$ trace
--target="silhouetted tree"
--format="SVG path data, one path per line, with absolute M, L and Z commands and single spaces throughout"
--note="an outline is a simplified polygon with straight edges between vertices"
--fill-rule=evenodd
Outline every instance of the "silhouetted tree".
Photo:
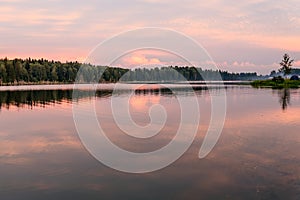
M 291 73 L 292 68 L 291 68 L 294 61 L 293 59 L 291 60 L 290 56 L 288 54 L 284 54 L 282 61 L 280 63 L 281 69 L 280 67 L 279 71 L 284 73 L 285 76 Z

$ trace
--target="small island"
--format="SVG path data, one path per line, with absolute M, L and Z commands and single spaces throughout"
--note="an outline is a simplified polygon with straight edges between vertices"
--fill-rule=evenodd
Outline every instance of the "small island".
M 292 88 L 299 88 L 300 86 L 300 81 L 298 80 L 292 80 L 280 78 L 276 78 L 276 77 L 270 80 L 258 80 L 251 82 L 251 85 L 256 88 L 271 88 L 275 89 Z
M 291 57 L 287 54 L 284 54 L 282 61 L 280 63 L 281 69 L 280 67 L 279 72 L 283 74 L 283 76 L 274 76 L 267 80 L 256 80 L 252 82 L 251 81 L 251 85 L 256 88 L 271 88 L 275 89 L 292 88 L 298 88 L 300 87 L 300 83 L 299 76 L 297 75 L 291 75 L 292 69 L 292 67 L 294 60 L 290 58 Z

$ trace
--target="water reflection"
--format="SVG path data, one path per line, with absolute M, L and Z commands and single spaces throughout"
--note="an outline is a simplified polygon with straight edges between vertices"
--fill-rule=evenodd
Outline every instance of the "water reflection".
M 3 108 L 10 109 L 11 105 L 19 108 L 26 107 L 30 108 L 37 107 L 45 107 L 51 105 L 60 104 L 63 102 L 68 103 L 72 103 L 72 100 L 79 101 L 86 98 L 90 98 L 95 96 L 101 98 L 110 97 L 113 93 L 112 89 L 98 90 L 94 94 L 93 90 L 80 90 L 80 91 L 74 100 L 72 96 L 74 90 L 33 90 L 11 91 L 0 91 L 0 110 Z M 175 91 L 177 95 L 185 95 L 183 96 L 193 95 L 195 92 L 200 95 L 203 93 L 208 93 L 208 88 L 205 86 L 194 86 L 193 89 L 186 87 L 182 86 L 178 86 L 171 89 L 160 85 L 140 86 L 124 88 L 116 91 L 114 91 L 114 94 L 119 95 L 131 93 L 132 90 L 134 90 L 134 94 L 138 96 L 143 95 L 167 96 L 171 95 L 172 96 Z M 216 87 L 214 91 L 219 91 Z
M 279 101 L 281 105 L 282 109 L 282 110 L 286 110 L 288 106 L 289 105 L 290 105 L 291 96 L 290 95 L 290 89 L 286 88 L 284 89 L 279 91 Z
M 71 103 L 72 101 L 72 95 L 73 91 L 71 90 L 37 90 L 29 91 L 31 90 L 27 91 L 0 91 L 0 109 L 4 107 L 4 108 L 8 109 L 12 106 L 19 107 L 17 108 L 27 107 L 31 108 L 36 107 L 45 107 L 49 105 L 52 105 L 64 103 Z M 78 100 L 85 98 L 92 97 L 93 93 L 89 91 L 82 91 L 78 97 Z M 100 97 L 110 95 L 112 91 L 98 91 L 96 95 L 96 96 Z
M 0 110 L 3 108 L 10 109 L 11 105 L 19 108 L 26 107 L 30 108 L 37 107 L 45 107 L 50 105 L 61 104 L 62 102 L 67 103 L 72 103 L 72 96 L 73 90 L 69 89 L 64 90 L 33 90 L 11 91 L 0 91 Z M 166 87 L 159 85 L 154 85 L 130 87 L 119 90 L 114 92 L 114 94 L 120 95 L 125 94 L 131 93 L 132 90 L 134 90 L 134 94 L 138 96 L 144 95 L 165 96 L 174 96 L 174 91 L 177 95 L 186 96 L 193 95 L 196 93 L 197 95 L 208 94 L 209 92 L 207 86 L 193 86 L 193 89 L 180 85 L 176 86 L 170 89 L 166 84 Z M 92 90 L 81 90 L 81 91 L 75 100 L 79 101 L 86 98 L 90 98 L 95 96 L 101 98 L 105 98 L 109 97 L 113 94 L 113 88 L 102 90 L 97 90 L 95 94 Z M 273 93 L 278 93 L 279 100 L 282 110 L 286 110 L 291 103 L 291 93 L 290 89 L 286 88 Z M 213 87 L 213 92 L 218 93 L 219 87 Z M 226 86 L 227 91 L 229 86 Z
M 258 89 L 236 87 L 227 90 L 228 110 L 225 126 L 220 139 L 214 150 L 205 159 L 199 160 L 197 156 L 210 120 L 209 111 L 209 96 L 207 90 L 197 90 L 201 114 L 201 121 L 196 139 L 192 146 L 180 159 L 170 166 L 162 170 L 148 174 L 133 175 L 118 172 L 106 167 L 91 157 L 81 144 L 77 135 L 72 115 L 72 90 L 8 92 L 0 92 L 2 107 L 11 106 L 30 107 L 45 105 L 45 108 L 32 110 L 24 109 L 17 110 L 12 109 L 0 111 L 0 193 L 1 199 L 22 199 L 27 200 L 44 199 L 48 200 L 59 199 L 112 199 L 253 199 L 300 199 L 300 154 L 299 150 L 300 144 L 300 90 L 292 90 L 280 93 L 285 101 L 292 100 L 292 106 L 282 113 L 278 101 L 278 91 L 267 89 Z M 98 91 L 96 95 L 96 106 L 99 122 L 104 124 L 110 139 L 122 148 L 137 152 L 142 152 L 156 149 L 168 143 L 173 137 L 178 125 L 177 121 L 180 111 L 171 91 L 155 89 L 139 88 L 129 103 L 133 118 L 139 125 L 146 125 L 149 121 L 148 109 L 151 105 L 158 102 L 165 106 L 167 111 L 170 116 L 164 131 L 155 138 L 149 141 L 141 140 L 137 141 L 119 134 L 120 130 L 113 125 L 113 119 L 109 111 L 111 90 Z M 82 101 L 88 100 L 90 93 L 83 91 L 78 100 Z M 181 89 L 177 91 L 189 98 L 189 91 Z M 122 98 L 128 91 L 122 90 L 117 98 Z M 46 106 L 58 103 L 64 106 Z M 218 96 L 218 90 L 214 90 L 214 94 Z
M 44 106 L 62 102 L 63 100 L 70 101 L 72 96 L 72 91 L 66 90 L 55 90 L 49 91 L 43 90 L 41 91 L 1 91 L 0 94 L 0 110 L 3 106 L 4 107 L 8 109 L 12 106 L 21 107 L 27 106 L 31 108 L 37 106 L 46 107 Z

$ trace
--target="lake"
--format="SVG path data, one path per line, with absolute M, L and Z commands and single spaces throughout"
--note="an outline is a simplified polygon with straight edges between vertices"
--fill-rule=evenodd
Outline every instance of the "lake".
M 71 86 L 28 86 L 24 88 L 2 87 L 0 94 L 0 197 L 5 200 L 64 199 L 193 199 L 300 199 L 300 89 L 284 90 L 256 89 L 246 85 L 226 85 L 227 105 L 226 121 L 221 135 L 214 149 L 203 160 L 197 157 L 210 121 L 211 95 L 219 95 L 220 85 L 210 85 L 211 94 L 204 85 L 193 85 L 201 115 L 196 137 L 190 148 L 176 161 L 167 167 L 151 173 L 134 174 L 121 172 L 110 168 L 95 159 L 86 149 L 79 139 L 73 119 L 72 103 L 84 104 L 93 101 L 98 119 L 110 140 L 121 148 L 137 153 L 153 151 L 169 143 L 178 128 L 181 113 L 178 102 L 172 91 L 159 85 L 148 85 L 124 84 L 114 98 L 120 102 L 132 89 L 137 89 L 128 102 L 132 119 L 140 126 L 145 126 L 151 122 L 148 112 L 152 105 L 161 104 L 168 115 L 165 125 L 159 134 L 147 139 L 134 138 L 124 134 L 116 125 L 110 108 L 112 95 L 113 84 L 99 86 L 96 96 L 90 93 L 87 86 L 82 95 L 74 101 Z M 171 86 L 176 88 L 177 94 L 186 99 L 192 98 L 193 92 L 181 85 Z

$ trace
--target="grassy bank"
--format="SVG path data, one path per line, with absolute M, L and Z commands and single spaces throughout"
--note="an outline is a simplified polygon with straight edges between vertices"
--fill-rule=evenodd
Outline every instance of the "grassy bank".
M 251 82 L 251 85 L 256 88 L 271 88 L 275 89 L 290 88 L 299 88 L 300 86 L 300 81 L 298 80 L 285 80 L 281 81 L 269 80 L 259 80 Z

